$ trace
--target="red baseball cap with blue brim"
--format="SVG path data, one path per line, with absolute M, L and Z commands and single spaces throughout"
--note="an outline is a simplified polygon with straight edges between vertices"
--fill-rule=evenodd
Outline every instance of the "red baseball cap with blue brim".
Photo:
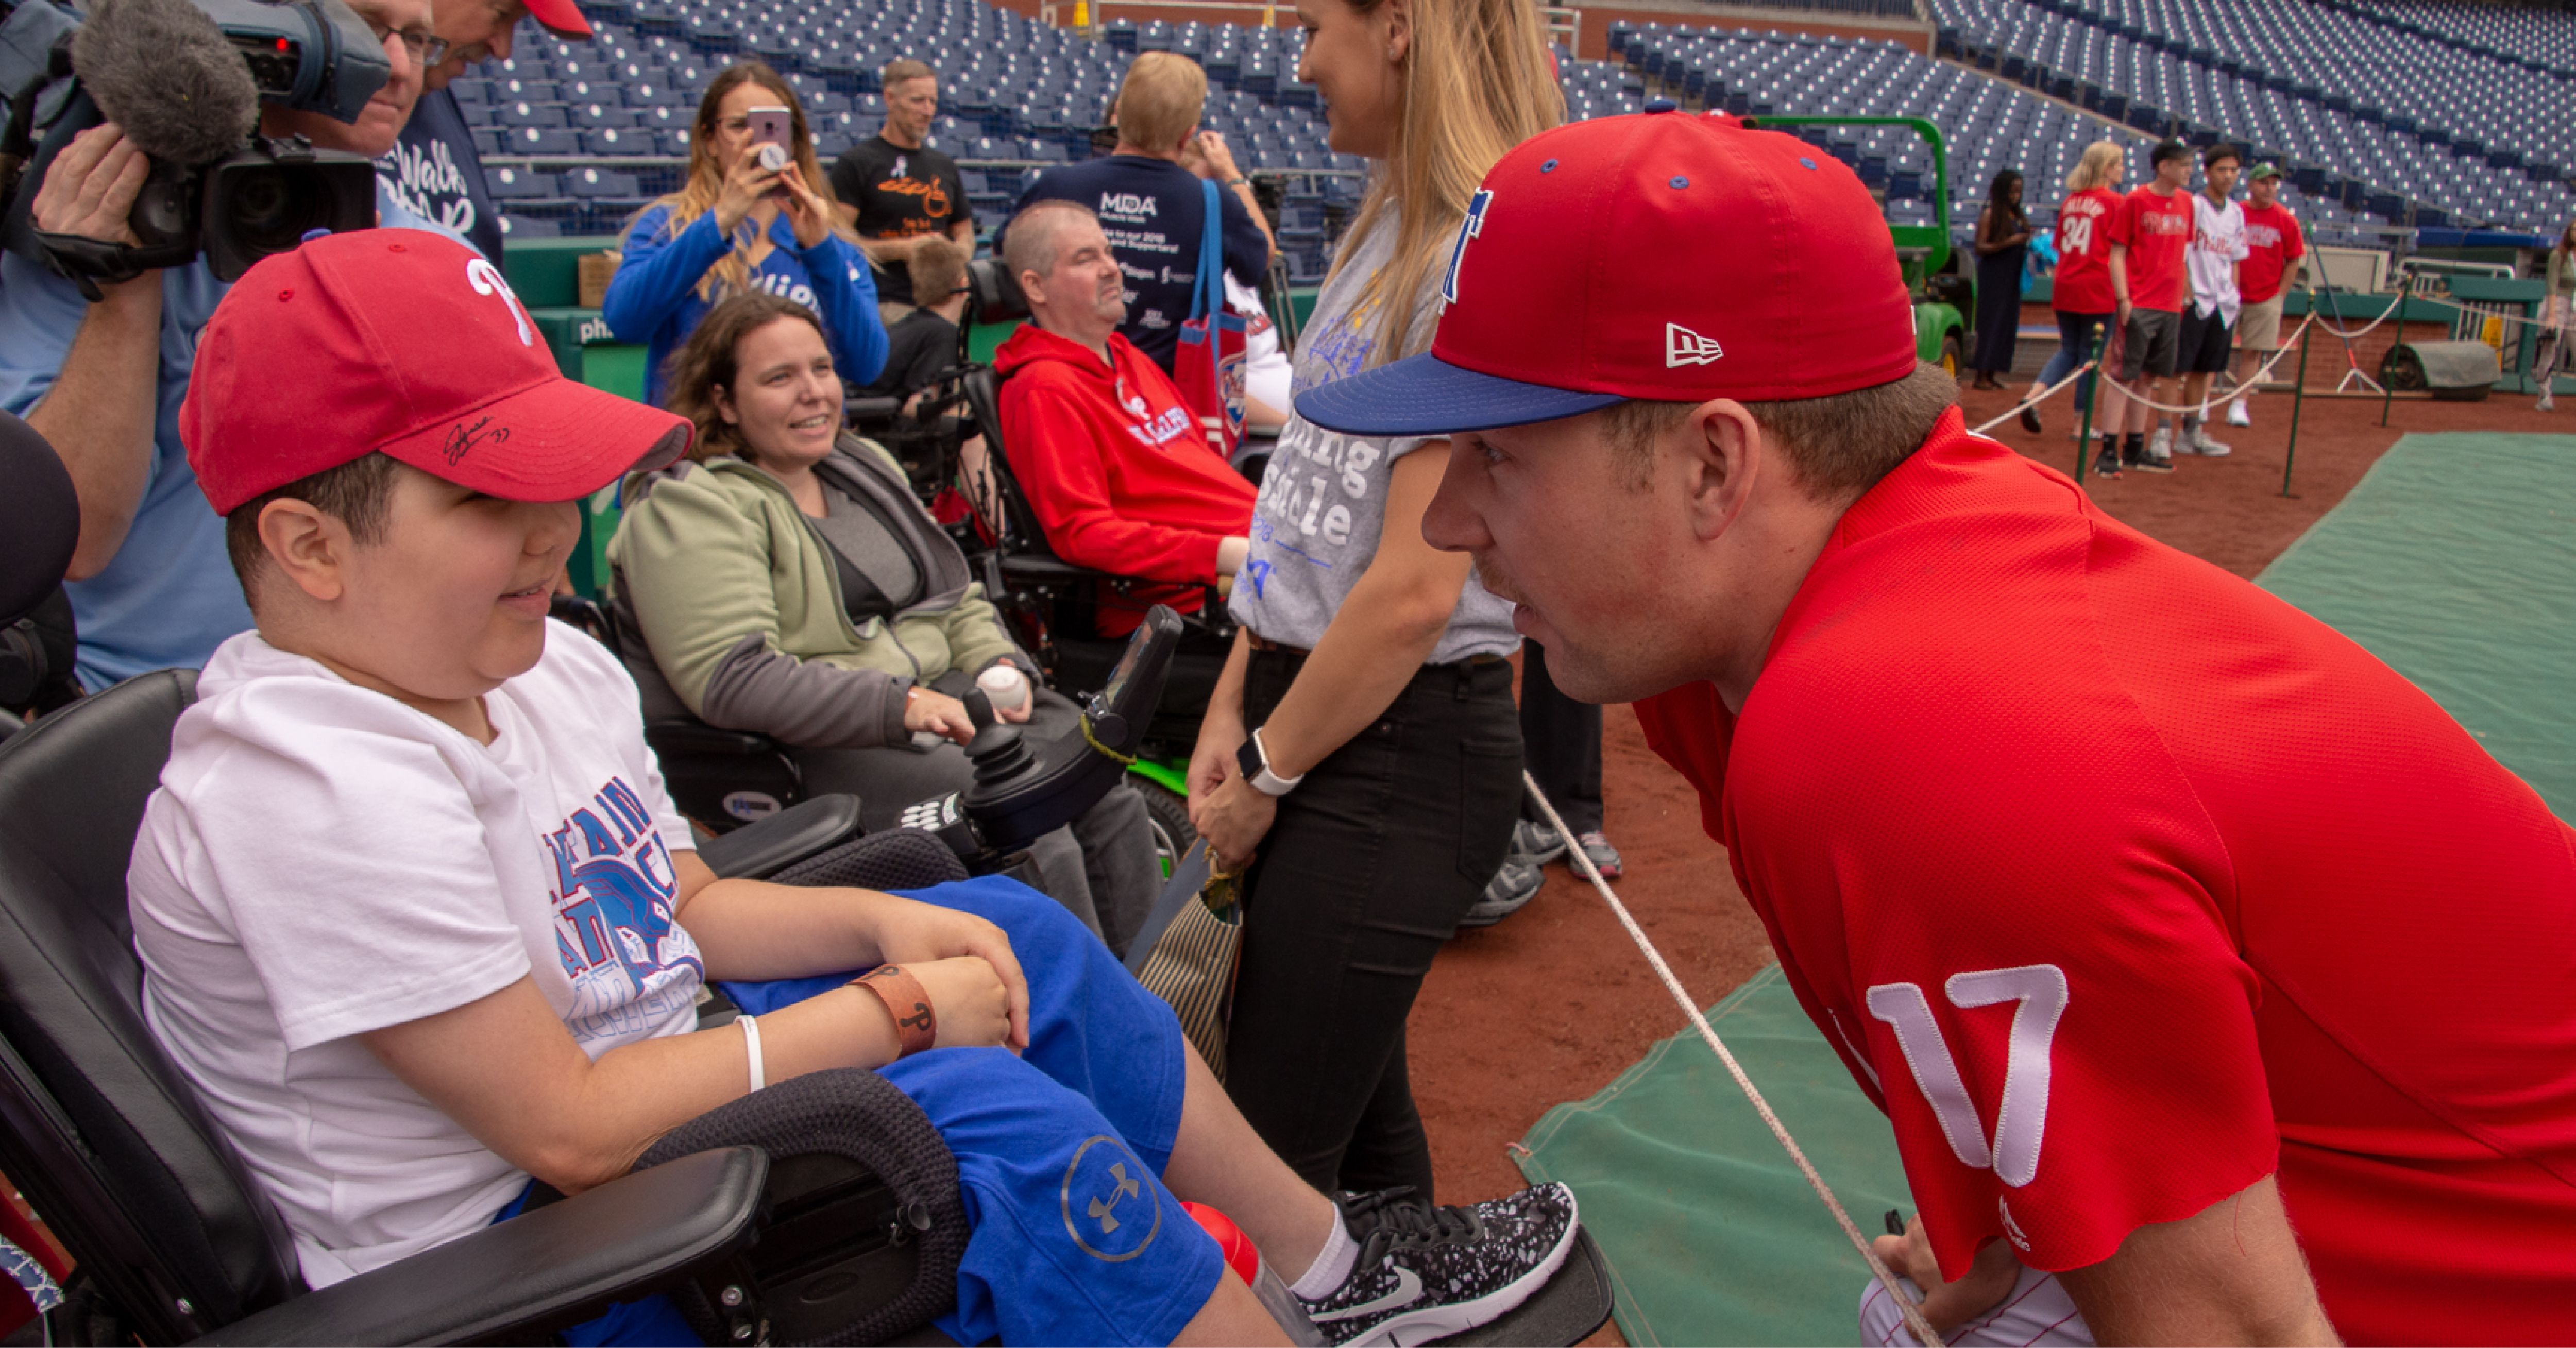
M 257 262 L 225 295 L 201 335 L 178 427 L 200 490 L 222 515 L 267 492 L 375 451 L 488 496 L 530 502 L 568 501 L 594 493 L 632 469 L 659 467 L 685 452 L 694 430 L 686 418 L 566 379 L 531 316 L 493 263 L 446 235 L 417 229 L 372 229 L 322 237 Z
M 1917 363 L 1912 307 L 1878 203 L 1845 165 L 1786 134 L 1748 129 L 1732 118 L 1662 110 L 1567 125 L 1530 139 L 1498 161 L 1472 200 L 1443 275 L 1441 316 L 1431 351 L 1311 389 L 1295 398 L 1296 412 L 1322 429 L 1365 436 L 1415 436 L 1490 429 L 1574 416 L 1627 400 L 1797 400 L 1875 387 L 1911 375 Z

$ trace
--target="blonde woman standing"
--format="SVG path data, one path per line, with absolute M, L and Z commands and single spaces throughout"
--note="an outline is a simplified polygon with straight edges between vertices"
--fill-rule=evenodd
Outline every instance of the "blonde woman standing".
M 2125 172 L 2124 154 L 2116 143 L 2105 140 L 2089 145 L 2066 180 L 2067 194 L 2059 208 L 2054 231 L 2059 260 L 2053 275 L 2052 306 L 2060 329 L 2062 346 L 2039 373 L 2032 390 L 2034 395 L 2064 378 L 2089 356 L 2111 357 L 2107 347 L 2097 354 L 2093 345 L 2113 329 L 2117 310 L 2108 268 L 2111 218 L 2121 204 L 2118 189 Z M 2088 404 L 2097 380 L 2090 372 L 2077 384 L 2072 405 L 2079 414 Z M 2035 406 L 2022 412 L 2021 424 L 2033 434 L 2041 429 Z M 2117 384 L 2112 382 L 2110 400 L 2101 414 L 2117 410 Z M 2117 425 L 2116 418 L 2097 414 L 2097 424 Z M 2116 451 L 2106 471 L 2117 471 Z
M 646 402 L 661 404 L 670 374 L 664 367 L 713 305 L 731 295 L 758 290 L 792 299 L 819 315 L 838 371 L 860 385 L 875 380 L 885 362 L 887 339 L 868 266 L 834 211 L 830 187 L 816 158 L 806 116 L 793 89 L 766 63 L 746 61 L 729 66 L 709 83 L 691 133 L 690 173 L 680 190 L 649 204 L 629 225 L 619 265 L 603 302 L 602 316 L 619 341 L 647 345 Z M 791 125 L 785 164 L 764 164 L 753 124 L 755 109 L 786 108 Z
M 1318 1188 L 1363 1191 L 1348 1208 L 1402 1207 L 1396 1188 L 1431 1197 L 1431 1157 L 1407 1079 L 1404 1022 L 1429 964 L 1505 857 L 1520 799 L 1521 743 L 1507 655 L 1519 645 L 1509 607 L 1472 578 L 1468 558 L 1428 547 L 1420 523 L 1452 449 L 1447 439 L 1367 439 L 1329 433 L 1292 414 L 1265 478 L 1230 608 L 1242 629 L 1204 721 L 1189 773 L 1192 817 L 1222 866 L 1246 866 L 1246 917 L 1228 1055 L 1228 1090 L 1266 1141 Z M 1373 160 L 1371 184 L 1327 277 L 1293 363 L 1298 394 L 1428 348 L 1447 264 L 1482 176 L 1510 147 L 1564 119 L 1537 12 L 1529 0 L 1300 0 L 1306 46 L 1298 74 L 1321 90 L 1334 150 Z

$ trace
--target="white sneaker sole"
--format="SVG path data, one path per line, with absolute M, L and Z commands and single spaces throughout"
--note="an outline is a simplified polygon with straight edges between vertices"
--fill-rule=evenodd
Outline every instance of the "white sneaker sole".
M 1401 1313 L 1386 1320 L 1352 1342 L 1345 1348 L 1411 1348 L 1489 1324 L 1514 1310 L 1551 1280 L 1570 1252 L 1579 1228 L 1578 1204 L 1554 1248 L 1532 1271 L 1513 1283 L 1479 1298 Z

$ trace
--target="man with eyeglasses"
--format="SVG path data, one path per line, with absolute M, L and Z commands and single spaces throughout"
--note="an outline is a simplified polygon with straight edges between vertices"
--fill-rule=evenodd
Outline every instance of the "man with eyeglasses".
M 479 153 L 449 82 L 483 62 L 509 58 L 517 22 L 528 17 L 562 38 L 588 40 L 593 31 L 572 0 L 443 0 L 436 9 L 434 48 L 423 56 L 426 87 L 395 145 L 376 162 L 381 189 L 411 211 L 464 236 L 477 250 L 496 262 L 501 258 L 503 236 L 499 209 L 485 182 Z
M 252 625 L 227 561 L 221 519 L 206 511 L 177 432 L 177 413 L 193 364 L 198 334 L 227 289 L 201 261 L 98 287 L 102 299 L 89 303 L 75 284 L 11 251 L 0 262 L 0 409 L 19 415 L 50 442 L 73 478 L 80 505 L 78 540 L 67 583 L 79 630 L 78 676 L 92 692 L 140 672 L 201 664 L 222 640 Z M 350 7 L 371 26 L 389 58 L 390 76 L 353 122 L 264 105 L 259 130 L 270 137 L 305 135 L 315 146 L 377 157 L 392 149 L 421 94 L 425 65 L 445 55 L 428 0 L 349 0 Z M 108 242 L 135 243 L 128 219 L 151 164 L 112 121 L 78 134 L 48 168 L 31 205 L 38 229 Z M 378 223 L 391 227 L 438 228 L 386 191 L 379 177 Z

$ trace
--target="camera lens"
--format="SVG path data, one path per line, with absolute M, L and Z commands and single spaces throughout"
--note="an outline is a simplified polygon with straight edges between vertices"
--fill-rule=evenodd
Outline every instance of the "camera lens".
M 269 165 L 237 171 L 228 182 L 223 204 L 225 232 L 256 254 L 290 250 L 309 229 L 330 224 L 331 197 L 311 174 L 296 175 Z

